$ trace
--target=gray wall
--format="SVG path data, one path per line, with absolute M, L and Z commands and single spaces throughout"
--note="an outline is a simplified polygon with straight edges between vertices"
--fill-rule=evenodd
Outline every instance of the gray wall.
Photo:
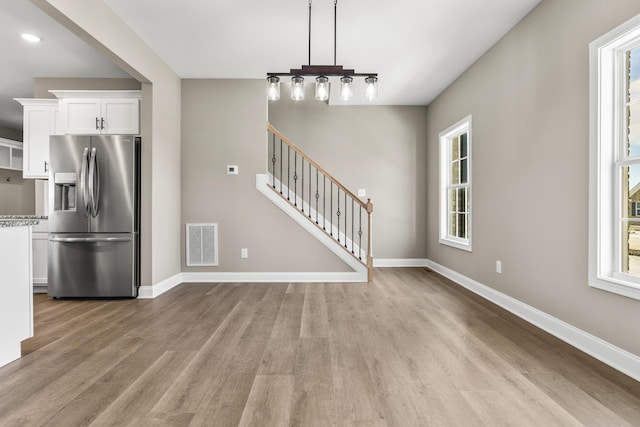
M 34 180 L 30 179 L 22 179 L 22 171 L 17 171 L 0 168 L 0 215 L 35 214 L 35 189 Z
M 360 188 L 365 189 L 367 196 L 374 203 L 373 226 L 373 258 L 426 258 L 427 252 L 426 231 L 427 218 L 426 185 L 427 130 L 425 117 L 427 112 L 426 107 L 392 106 L 331 106 L 313 99 L 313 84 L 308 84 L 304 102 L 295 102 L 284 96 L 278 101 L 270 101 L 268 114 L 270 123 L 354 193 Z
M 6 127 L 0 126 L 0 137 L 13 140 L 16 141 L 23 141 L 22 133 L 21 129 L 14 129 Z
M 266 173 L 266 133 L 267 105 L 264 80 L 182 80 L 182 246 L 182 271 L 259 272 L 307 272 L 350 271 L 347 266 L 256 190 L 255 185 L 256 173 Z M 213 222 L 219 225 L 219 267 L 186 267 L 184 257 L 184 223 Z M 226 176 L 226 165 L 239 165 L 239 176 Z M 241 248 L 249 248 L 249 259 L 240 259 Z
M 429 149 L 426 158 L 428 166 L 428 258 L 640 356 L 637 326 L 640 322 L 640 302 L 589 287 L 587 283 L 588 214 L 589 90 L 588 43 L 640 12 L 640 2 L 632 0 L 545 0 L 428 107 Z M 438 244 L 438 133 L 469 114 L 473 114 L 473 253 L 458 250 Z M 503 275 L 495 274 L 495 260 L 502 260 Z

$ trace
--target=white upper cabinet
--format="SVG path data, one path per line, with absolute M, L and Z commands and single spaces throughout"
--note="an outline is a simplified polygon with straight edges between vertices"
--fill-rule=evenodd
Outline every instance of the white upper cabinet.
M 23 177 L 27 178 L 48 179 L 49 153 L 49 136 L 60 134 L 60 127 L 58 111 L 58 100 L 54 99 L 34 99 L 16 98 L 15 100 L 23 105 L 23 137 L 24 141 L 23 146 Z
M 60 114 L 62 133 L 67 134 L 81 134 L 85 135 L 102 134 L 139 134 L 139 119 L 140 91 L 81 91 L 51 90 L 50 92 L 57 96 L 60 102 Z

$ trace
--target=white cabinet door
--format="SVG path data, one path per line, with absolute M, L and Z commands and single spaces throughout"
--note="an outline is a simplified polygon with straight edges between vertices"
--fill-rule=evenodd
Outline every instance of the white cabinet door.
M 135 135 L 139 134 L 139 99 L 103 99 L 101 103 L 102 111 L 102 117 L 104 120 L 104 126 L 101 133 L 121 135 L 131 134 Z
M 107 98 L 103 99 L 97 98 L 62 98 L 60 101 L 61 133 L 90 135 L 95 134 L 139 134 L 139 98 Z
M 50 127 L 50 114 L 51 110 L 50 106 L 42 105 L 24 106 L 24 112 L 23 135 L 24 139 L 23 148 L 23 178 L 48 178 L 49 145 Z
M 41 99 L 15 98 L 16 101 L 22 104 L 24 108 L 23 117 L 23 178 L 48 179 L 49 151 L 49 135 L 58 134 L 59 127 L 58 108 L 58 100 L 54 99 Z
M 101 100 L 97 98 L 64 98 L 60 100 L 60 117 L 63 133 L 72 134 L 79 134 L 88 135 L 101 133 Z

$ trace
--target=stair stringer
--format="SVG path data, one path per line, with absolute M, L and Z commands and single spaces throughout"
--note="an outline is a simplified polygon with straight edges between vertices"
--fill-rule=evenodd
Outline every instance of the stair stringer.
M 268 174 L 256 174 L 256 189 L 285 213 L 322 244 L 355 271 L 347 274 L 352 275 L 352 280 L 345 280 L 353 282 L 368 282 L 368 271 L 367 266 L 360 262 L 331 237 L 328 235 L 313 222 L 308 219 L 306 215 L 293 206 L 270 187 L 270 179 Z
M 362 260 L 367 258 L 366 252 L 345 233 L 339 229 L 336 225 L 326 220 L 323 215 L 318 212 L 298 195 L 297 195 L 283 183 L 279 180 L 274 178 L 272 174 L 267 173 L 267 185 L 275 194 L 280 194 L 282 198 L 286 198 L 290 205 L 293 200 L 295 209 L 304 216 L 308 218 L 326 233 L 328 232 L 334 242 L 343 247 L 355 257 L 360 259 L 364 265 Z M 280 186 L 281 191 L 277 191 Z M 313 221 L 314 216 L 317 220 Z M 352 248 L 351 252 L 348 248 Z

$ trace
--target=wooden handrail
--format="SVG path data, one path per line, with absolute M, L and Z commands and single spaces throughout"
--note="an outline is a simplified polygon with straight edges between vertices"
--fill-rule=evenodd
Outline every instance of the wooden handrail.
M 309 163 L 313 165 L 317 170 L 323 174 L 332 181 L 348 195 L 354 200 L 361 206 L 366 209 L 367 207 L 367 203 L 362 201 L 359 197 L 355 195 L 343 185 L 334 177 L 330 174 L 323 168 L 314 161 L 304 152 L 269 123 L 267 123 L 267 130 L 274 134 L 286 144 L 296 151 L 300 155 Z

